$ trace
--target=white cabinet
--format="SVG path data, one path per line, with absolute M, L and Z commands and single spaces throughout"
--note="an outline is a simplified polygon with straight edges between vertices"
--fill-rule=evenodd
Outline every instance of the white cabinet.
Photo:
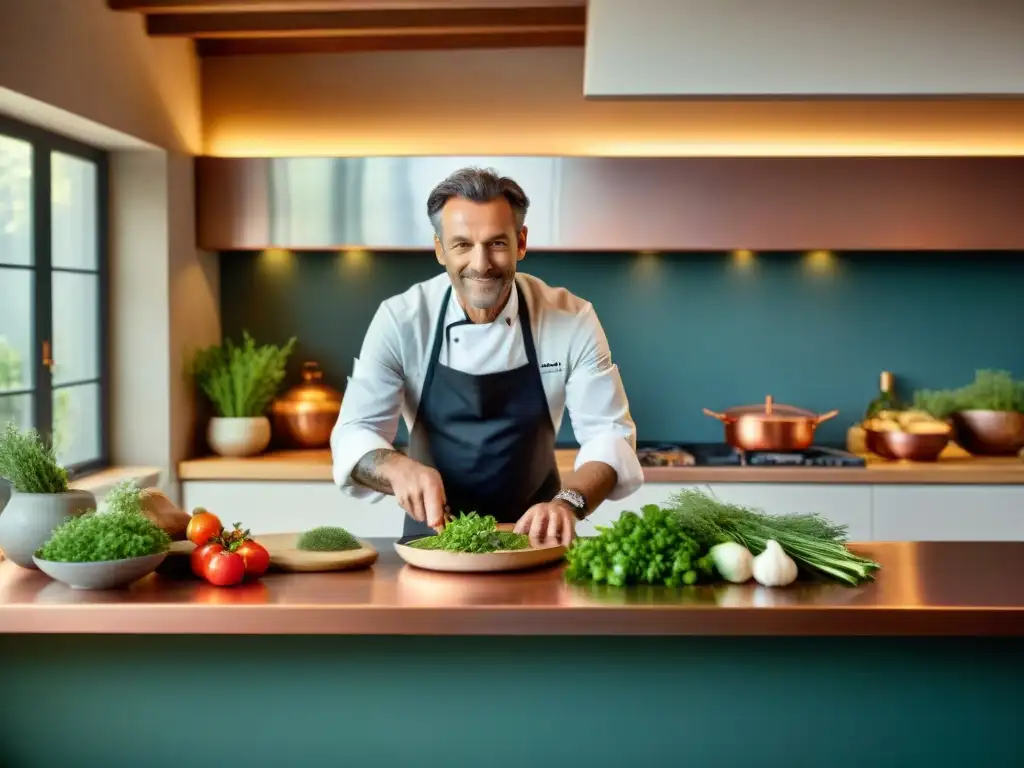
M 219 516 L 225 526 L 238 521 L 255 533 L 297 532 L 324 525 L 342 526 L 359 537 L 397 537 L 401 535 L 404 514 L 393 498 L 388 497 L 375 504 L 350 498 L 331 482 L 255 481 L 185 481 L 182 485 L 183 506 L 189 511 L 200 505 Z
M 401 535 L 404 514 L 393 498 L 387 497 L 375 504 L 349 497 L 329 482 L 261 481 L 185 481 L 182 485 L 183 504 L 188 511 L 200 505 L 217 514 L 227 525 L 237 520 L 256 533 L 301 531 L 320 525 L 339 525 L 362 537 L 396 537 Z M 609 523 L 626 510 L 638 511 L 646 504 L 662 504 L 685 486 L 703 489 L 726 501 L 763 509 L 772 514 L 820 513 L 836 523 L 848 526 L 850 539 L 864 541 L 881 538 L 872 532 L 872 485 L 850 485 L 769 483 L 765 484 L 739 483 L 689 486 L 666 483 L 648 483 L 625 500 L 604 502 L 578 529 L 581 535 L 593 535 L 595 526 Z
M 975 541 L 1024 541 L 1024 485 L 878 485 L 873 487 L 873 539 L 884 541 L 937 541 L 948 540 Z

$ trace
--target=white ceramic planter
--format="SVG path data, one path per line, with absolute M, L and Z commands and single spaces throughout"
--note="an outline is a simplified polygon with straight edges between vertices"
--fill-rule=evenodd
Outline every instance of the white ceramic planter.
M 271 427 L 268 417 L 263 416 L 251 418 L 211 418 L 207 431 L 207 440 L 210 447 L 216 454 L 228 457 L 244 457 L 259 454 L 268 447 L 271 437 Z
M 22 567 L 36 569 L 32 556 L 49 538 L 53 530 L 69 519 L 96 508 L 96 500 L 93 493 L 76 490 L 58 494 L 34 494 L 13 492 L 10 500 L 0 513 L 0 546 L 7 558 Z

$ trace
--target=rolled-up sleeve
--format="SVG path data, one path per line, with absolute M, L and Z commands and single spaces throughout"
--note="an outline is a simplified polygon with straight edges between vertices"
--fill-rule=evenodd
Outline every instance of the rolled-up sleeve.
M 575 462 L 576 469 L 589 462 L 601 462 L 610 466 L 617 472 L 617 483 L 607 498 L 614 500 L 625 498 L 640 488 L 644 481 L 642 468 L 636 454 L 636 426 L 630 414 L 628 402 L 617 366 L 613 364 L 606 336 L 592 306 L 579 318 L 580 324 L 570 348 L 570 370 L 566 385 L 566 403 L 574 433 L 581 446 Z
M 404 378 L 401 354 L 401 339 L 396 321 L 383 303 L 369 325 L 358 359 L 354 361 L 352 374 L 348 379 L 339 416 L 330 438 L 334 482 L 348 495 L 376 502 L 385 495 L 354 482 L 350 474 L 361 458 L 371 450 L 392 448 L 400 417 L 404 390 Z

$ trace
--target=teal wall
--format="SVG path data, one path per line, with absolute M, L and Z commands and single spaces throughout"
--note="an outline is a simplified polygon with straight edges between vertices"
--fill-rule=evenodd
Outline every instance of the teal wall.
M 511 637 L 37 636 L 0 635 L 4 708 L 0 723 L 0 765 L 21 768 L 263 768 L 382 768 L 665 767 L 738 768 L 929 768 L 1024 765 L 1020 696 L 1024 686 L 1021 641 L 1010 638 Z
M 760 254 L 746 267 L 723 253 L 684 253 L 645 257 L 624 253 L 530 253 L 519 267 L 555 285 L 563 286 L 594 303 L 609 338 L 613 357 L 620 367 L 641 440 L 721 441 L 721 427 L 701 411 L 758 401 L 770 393 L 779 401 L 817 410 L 841 409 L 838 418 L 821 426 L 822 441 L 843 443 L 847 426 L 858 418 L 875 391 L 880 370 L 893 370 L 902 389 L 955 386 L 970 381 L 976 368 L 1003 368 L 1024 376 L 1024 253 L 841 253 L 825 268 L 799 254 Z M 238 335 L 244 327 L 261 340 L 282 341 L 294 333 L 301 341 L 295 364 L 306 358 L 319 361 L 334 384 L 343 386 L 374 310 L 382 300 L 440 271 L 431 253 L 374 253 L 361 260 L 330 253 L 300 253 L 282 261 L 250 253 L 224 253 L 220 259 L 224 333 Z M 572 442 L 567 419 L 560 440 Z

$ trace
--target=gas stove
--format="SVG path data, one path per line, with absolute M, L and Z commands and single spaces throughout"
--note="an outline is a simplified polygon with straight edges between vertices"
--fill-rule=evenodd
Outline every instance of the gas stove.
M 740 451 L 726 444 L 708 443 L 674 444 L 660 443 L 639 444 L 637 454 L 642 466 L 651 467 L 718 466 L 726 467 L 759 466 L 789 466 L 841 468 L 847 467 L 854 468 L 866 466 L 863 458 L 838 448 L 815 446 L 803 451 L 793 452 L 748 452 Z

